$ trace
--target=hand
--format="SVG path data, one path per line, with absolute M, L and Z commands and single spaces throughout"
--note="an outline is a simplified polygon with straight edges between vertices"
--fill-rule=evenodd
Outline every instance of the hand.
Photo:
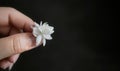
M 5 7 L 0 7 L 0 37 L 1 35 L 0 42 L 0 67 L 5 69 L 5 68 L 9 67 L 11 68 L 14 63 L 15 63 L 18 58 L 20 54 L 21 53 L 25 51 L 29 50 L 35 47 L 35 38 L 32 34 L 31 32 L 32 32 L 31 26 L 35 25 L 34 24 L 34 22 L 28 17 L 18 11 L 13 8 Z M 24 31 L 22 34 L 21 31 Z

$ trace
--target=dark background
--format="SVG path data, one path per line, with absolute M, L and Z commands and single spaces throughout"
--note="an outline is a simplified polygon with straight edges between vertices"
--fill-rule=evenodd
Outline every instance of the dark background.
M 100 0 L 0 0 L 0 6 L 6 6 L 13 7 L 20 11 L 31 18 L 35 21 L 39 23 L 41 20 L 45 22 L 47 21 L 50 25 L 55 27 L 55 33 L 51 36 L 53 36 L 53 40 L 49 41 L 47 41 L 47 45 L 45 47 L 41 46 L 30 51 L 22 53 L 19 59 L 16 63 L 11 71 L 116 71 L 118 70 L 117 59 L 117 52 L 116 46 L 117 45 L 112 43 L 115 42 L 116 44 L 115 38 L 115 32 L 116 32 L 115 28 L 115 24 L 113 24 L 114 20 L 113 13 L 112 1 L 108 0 L 104 1 Z

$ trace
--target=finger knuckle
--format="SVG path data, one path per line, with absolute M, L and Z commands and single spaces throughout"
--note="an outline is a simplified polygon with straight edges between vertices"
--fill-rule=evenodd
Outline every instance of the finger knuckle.
M 19 35 L 15 36 L 14 35 L 13 42 L 13 50 L 15 53 L 19 53 L 23 50 L 21 46 L 20 41 L 21 36 Z

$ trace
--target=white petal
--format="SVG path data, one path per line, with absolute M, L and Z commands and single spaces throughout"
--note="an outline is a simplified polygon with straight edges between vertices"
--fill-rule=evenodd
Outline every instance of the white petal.
M 42 26 L 42 20 L 40 23 L 40 26 Z
M 52 30 L 55 28 L 51 26 L 50 27 L 49 25 L 49 29 Z
M 51 35 L 43 35 L 45 39 L 50 40 L 52 39 Z
M 41 43 L 42 37 L 40 34 L 36 39 L 36 46 L 37 46 Z
M 40 33 L 40 32 L 38 28 L 34 27 L 33 28 L 33 34 L 36 38 Z
M 47 27 L 50 25 L 46 24 L 49 22 L 45 22 L 43 25 L 44 27 L 48 26 Z
M 48 34 L 51 34 L 55 32 L 53 30 L 49 32 L 51 33 Z
M 39 27 L 39 23 L 38 25 L 35 21 L 34 25 L 35 23 L 35 27 Z
M 42 26 L 38 26 L 40 27 L 38 28 L 41 33 L 42 33 L 42 32 L 44 28 Z
M 43 31 L 42 29 L 42 33 L 46 35 L 51 33 L 50 32 L 48 29 L 44 29 Z
M 8 68 L 9 68 L 9 71 L 11 70 L 14 64 L 12 62 Z
M 46 44 L 46 39 L 43 39 L 43 46 L 47 45 Z

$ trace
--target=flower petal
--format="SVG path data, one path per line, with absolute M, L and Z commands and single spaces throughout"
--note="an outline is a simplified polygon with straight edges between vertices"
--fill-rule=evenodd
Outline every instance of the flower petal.
M 49 22 L 45 22 L 44 24 L 43 22 L 43 27 L 47 27 L 46 26 L 48 27 L 50 25 L 46 24 Z
M 42 33 L 46 35 L 51 33 L 51 31 L 47 29 L 43 29 L 45 30 L 42 30 Z
M 37 46 L 41 43 L 42 37 L 40 34 L 38 37 L 37 35 L 36 42 L 36 46 Z
M 35 27 L 39 27 L 39 23 L 38 25 L 35 21 Z
M 55 32 L 53 30 L 49 32 L 51 33 L 48 34 L 51 34 Z
M 44 40 L 41 42 L 43 42 L 43 46 L 47 45 L 46 44 L 46 39 L 42 39 Z
M 43 35 L 44 38 L 48 40 L 51 40 L 52 39 L 51 35 Z
M 42 20 L 40 23 L 40 26 L 42 26 Z
M 9 67 L 8 66 L 9 70 L 10 71 L 11 70 L 14 64 L 15 63 L 11 63 Z
M 51 26 L 50 27 L 49 25 L 49 29 L 52 30 L 55 28 Z
M 39 29 L 35 27 L 33 27 L 33 32 L 32 32 L 35 37 L 37 37 L 40 33 Z

